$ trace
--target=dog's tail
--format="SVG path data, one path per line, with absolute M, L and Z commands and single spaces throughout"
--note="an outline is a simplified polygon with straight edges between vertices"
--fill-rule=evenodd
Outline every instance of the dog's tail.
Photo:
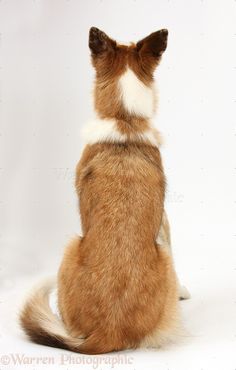
M 61 348 L 80 353 L 89 354 L 97 354 L 109 352 L 115 349 L 111 347 L 111 343 L 101 338 L 101 332 L 96 331 L 86 338 L 74 338 L 68 333 L 63 323 L 57 315 L 52 312 L 49 302 L 49 297 L 51 292 L 55 286 L 54 280 L 47 280 L 35 289 L 34 291 L 27 300 L 20 314 L 20 324 L 27 335 L 33 342 L 44 345 Z

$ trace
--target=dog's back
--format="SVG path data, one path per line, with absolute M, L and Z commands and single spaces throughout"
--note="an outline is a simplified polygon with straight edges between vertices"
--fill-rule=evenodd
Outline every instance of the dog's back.
M 161 325 L 161 318 L 167 316 L 168 320 L 162 323 L 168 326 L 168 321 L 173 320 L 173 314 L 176 310 L 176 288 L 174 274 L 171 268 L 169 257 L 165 252 L 158 248 L 155 242 L 160 225 L 162 212 L 165 184 L 160 157 L 158 149 L 144 144 L 123 145 L 109 144 L 99 144 L 88 148 L 83 157 L 89 157 L 78 170 L 77 181 L 80 198 L 80 205 L 84 236 L 75 252 L 72 246 L 72 252 L 77 256 L 70 259 L 66 259 L 61 268 L 60 275 L 62 280 L 59 284 L 59 300 L 62 312 L 66 312 L 64 319 L 67 327 L 76 335 L 82 334 L 86 337 L 94 333 L 91 341 L 83 346 L 83 350 L 98 353 L 138 346 L 145 337 L 152 334 L 156 327 Z M 75 280 L 77 289 L 70 283 Z M 66 306 L 67 295 L 71 297 Z M 71 263 L 76 264 L 74 269 L 71 269 Z M 62 279 L 66 275 L 67 285 Z M 73 313 L 67 315 L 71 310 L 73 306 Z
M 157 134 L 149 122 L 154 110 L 155 94 L 153 83 L 153 72 L 166 46 L 167 30 L 159 31 L 135 44 L 129 46 L 119 45 L 98 29 L 91 28 L 89 43 L 92 53 L 92 60 L 96 71 L 95 94 L 95 108 L 99 117 L 87 128 L 88 142 L 77 168 L 76 187 L 79 197 L 83 236 L 72 241 L 66 250 L 58 276 L 58 289 L 59 309 L 67 332 L 55 327 L 50 311 L 45 309 L 45 296 L 42 289 L 41 294 L 31 299 L 22 314 L 22 325 L 33 340 L 83 353 L 95 354 L 145 345 L 157 346 L 170 337 L 177 326 L 177 292 L 176 279 L 171 259 L 167 252 L 159 247 L 156 242 L 162 219 L 165 193 L 165 180 L 159 151 Z

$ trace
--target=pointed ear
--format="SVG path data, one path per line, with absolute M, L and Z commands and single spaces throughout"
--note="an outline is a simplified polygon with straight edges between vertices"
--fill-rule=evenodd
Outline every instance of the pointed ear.
M 145 38 L 141 40 L 136 44 L 136 48 L 138 52 L 151 54 L 155 57 L 159 58 L 166 49 L 167 45 L 168 34 L 168 30 L 167 29 L 163 29 L 158 31 L 151 34 Z
M 109 50 L 115 49 L 116 45 L 116 42 L 108 37 L 104 32 L 95 27 L 90 28 L 89 37 L 89 47 L 91 51 L 92 55 L 98 55 Z

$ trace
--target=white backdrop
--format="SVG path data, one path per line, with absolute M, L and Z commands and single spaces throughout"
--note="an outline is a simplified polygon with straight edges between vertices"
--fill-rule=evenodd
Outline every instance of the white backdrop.
M 182 280 L 192 293 L 192 300 L 182 303 L 184 319 L 189 335 L 184 344 L 157 352 L 132 352 L 133 364 L 121 367 L 129 369 L 147 368 L 172 369 L 236 369 L 236 360 L 233 355 L 236 342 L 236 193 L 236 29 L 236 1 L 192 0 L 37 0 L 0 0 L 0 7 L 0 166 L 0 286 L 1 354 L 16 352 L 29 354 L 60 356 L 58 351 L 27 343 L 16 327 L 14 319 L 17 306 L 24 292 L 40 275 L 47 276 L 56 272 L 65 243 L 74 233 L 81 232 L 74 188 L 74 170 L 82 149 L 79 130 L 93 115 L 91 95 L 93 75 L 88 48 L 88 31 L 91 26 L 97 26 L 119 41 L 136 41 L 152 32 L 162 28 L 169 29 L 169 45 L 156 75 L 160 98 L 155 124 L 162 131 L 166 143 L 162 151 L 168 182 L 166 205 L 170 218 L 176 267 Z M 26 364 L 25 369 L 34 368 Z M 48 368 L 43 365 L 35 368 Z

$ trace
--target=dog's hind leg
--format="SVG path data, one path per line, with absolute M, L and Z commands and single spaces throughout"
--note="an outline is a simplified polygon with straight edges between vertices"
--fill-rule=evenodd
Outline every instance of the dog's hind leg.
M 170 227 L 166 212 L 165 211 L 163 212 L 162 223 L 159 232 L 157 240 L 158 245 L 167 249 L 173 261 L 173 255 L 171 246 L 171 242 Z M 188 290 L 185 286 L 181 285 L 178 278 L 177 279 L 179 294 L 179 299 L 182 300 L 189 299 L 191 296 Z

